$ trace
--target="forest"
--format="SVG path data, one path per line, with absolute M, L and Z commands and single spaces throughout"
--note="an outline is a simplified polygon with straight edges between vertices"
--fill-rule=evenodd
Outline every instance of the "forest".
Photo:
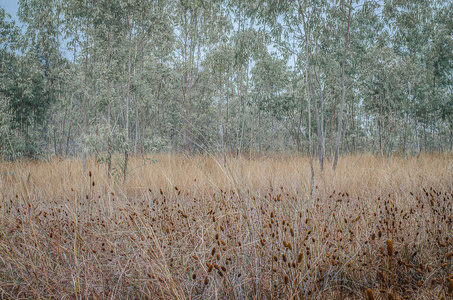
M 18 16 L 10 15 L 0 6 L 0 299 L 335 299 L 415 299 L 420 300 L 453 299 L 453 4 L 452 0 L 247 0 L 19 0 Z
M 23 25 L 21 30 L 1 8 L 0 154 L 9 161 L 21 157 L 38 158 L 97 155 L 104 159 L 115 153 L 143 154 L 153 152 L 194 154 L 199 153 L 255 154 L 276 153 L 312 153 L 321 160 L 342 154 L 364 152 L 385 155 L 451 151 L 453 145 L 453 9 L 451 1 L 321 1 L 241 0 L 221 1 L 183 0 L 177 1 L 116 0 L 20 0 L 18 16 Z

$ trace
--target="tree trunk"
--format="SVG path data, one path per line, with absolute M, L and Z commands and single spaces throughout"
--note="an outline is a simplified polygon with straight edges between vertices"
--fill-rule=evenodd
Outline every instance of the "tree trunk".
M 329 157 L 331 160 L 333 153 L 333 147 L 335 134 L 333 125 L 336 118 L 336 108 L 338 104 L 338 98 L 336 97 L 335 90 L 335 84 L 334 75 L 332 72 L 332 99 L 333 97 L 332 105 L 332 109 L 330 115 L 330 122 L 329 120 L 330 125 L 330 129 L 329 152 Z
M 186 152 L 187 150 L 187 100 L 188 82 L 187 59 L 187 50 L 188 38 L 187 25 L 188 27 L 187 20 L 187 14 L 188 13 L 184 12 L 184 22 L 186 33 L 185 31 L 184 40 L 184 50 L 183 48 L 184 56 L 184 68 L 185 68 L 183 76 L 184 80 L 183 85 L 183 119 L 184 117 L 183 126 L 183 157 L 185 158 L 187 154 Z
M 111 115 L 111 109 L 110 88 L 110 75 L 108 75 L 107 80 L 107 102 L 108 100 L 107 107 L 107 124 L 110 131 L 111 119 L 110 121 Z M 107 164 L 108 168 L 107 173 L 109 180 L 111 176 L 111 166 L 112 150 L 110 149 L 111 145 L 111 140 L 110 135 L 111 137 L 112 132 L 109 132 L 107 140 Z M 110 71 L 111 65 L 111 57 L 110 36 L 110 28 L 109 26 L 108 33 L 107 43 L 108 49 L 108 68 Z
M 353 135 L 352 136 L 352 153 L 355 153 L 356 151 L 356 147 L 355 130 L 355 123 L 354 118 L 355 114 L 354 109 L 354 102 L 352 102 L 351 105 L 351 127 L 352 125 L 351 131 Z
M 426 126 L 426 122 L 427 121 L 423 122 L 423 131 L 424 147 L 424 152 L 427 152 L 427 141 Z
M 379 151 L 381 155 L 382 157 L 383 155 L 383 125 L 382 108 L 382 104 L 383 100 L 381 99 L 381 95 L 379 95 L 379 114 L 378 119 L 379 137 Z
M 66 144 L 66 156 L 68 156 L 69 147 L 69 143 L 71 134 L 72 124 L 72 118 L 73 100 L 74 94 L 71 95 L 70 109 L 69 116 L 70 116 L 68 132 Z
M 226 136 L 225 129 L 225 124 L 222 112 L 223 94 L 222 75 L 221 71 L 219 74 L 219 85 L 220 89 L 219 94 L 219 103 L 218 107 L 219 111 L 218 110 L 220 121 L 221 130 L 220 130 L 222 146 L 223 162 L 224 167 L 226 167 L 226 145 L 225 134 Z
M 246 74 L 245 92 L 244 99 L 245 97 L 245 101 L 242 101 L 241 104 L 243 112 L 242 117 L 242 123 L 240 137 L 240 145 L 239 147 L 241 153 L 242 149 L 242 146 L 244 137 L 245 119 L 245 110 L 244 103 L 247 103 L 248 101 L 249 80 L 249 60 L 248 58 L 246 69 L 247 67 Z
M 450 129 L 450 152 L 453 152 L 453 129 Z
M 139 102 L 138 100 L 139 96 L 139 92 L 137 92 L 136 101 L 135 119 L 135 129 L 134 146 L 134 155 L 136 155 L 137 151 L 137 145 L 139 137 L 139 114 L 138 110 Z
M 261 155 L 261 98 L 262 97 L 258 96 L 259 97 L 258 104 L 258 151 L 260 157 Z
M 417 125 L 418 127 L 417 121 L 416 108 L 415 97 L 414 99 L 414 127 L 416 143 L 415 142 L 416 150 L 416 155 L 419 155 L 420 151 L 420 147 L 419 143 L 418 132 Z M 409 82 L 408 87 L 409 91 L 409 95 L 410 99 L 412 97 L 411 92 L 411 85 Z
M 316 102 L 315 102 L 314 102 L 316 114 L 318 130 L 318 148 L 319 154 L 318 152 L 320 168 L 321 173 L 323 173 L 324 159 L 325 151 L 324 126 L 324 101 L 322 87 L 318 77 L 317 72 L 315 67 L 313 67 L 316 81 L 317 81 L 319 90 L 320 100 L 320 118 L 319 120 L 318 114 L 318 110 Z M 313 95 L 313 100 L 315 101 L 315 97 Z
M 129 35 L 128 66 L 127 92 L 126 105 L 125 129 L 126 133 L 126 148 L 124 154 L 124 165 L 123 182 L 127 181 L 126 180 L 127 174 L 128 159 L 129 155 L 128 156 L 129 146 L 129 119 L 130 97 L 130 91 L 131 73 L 132 65 L 131 61 L 132 41 L 132 33 L 134 24 L 135 10 L 135 6 L 134 8 L 134 12 L 133 13 L 129 31 Z
M 235 150 L 236 155 L 239 155 L 240 151 L 239 144 L 240 130 L 242 111 L 242 78 L 243 76 L 242 67 L 239 63 L 236 71 L 236 75 L 237 99 L 239 104 L 237 116 L 236 133 L 235 144 L 233 149 Z M 238 14 L 238 21 L 237 38 L 239 38 L 239 35 L 241 31 L 242 23 L 242 18 L 241 11 L 239 11 Z M 237 43 L 235 46 L 237 47 Z
M 304 24 L 305 38 L 306 42 L 306 67 L 305 74 L 306 88 L 305 92 L 308 106 L 308 124 L 309 146 L 310 161 L 311 179 L 310 198 L 313 206 L 314 204 L 314 199 L 313 195 L 314 191 L 314 177 L 313 156 L 313 152 L 311 130 L 311 109 L 310 105 L 309 86 L 308 74 L 309 68 L 309 54 L 308 56 L 309 50 L 309 33 L 310 28 L 308 22 L 306 23 L 304 14 L 302 15 Z
M 87 33 L 86 46 L 85 62 L 84 79 L 84 117 L 83 130 L 83 134 L 86 135 L 87 131 L 87 75 L 88 55 L 88 35 Z M 87 163 L 87 159 L 86 146 L 85 144 L 85 149 L 83 149 L 83 172 L 86 173 Z M 87 32 L 88 30 L 88 23 L 87 25 Z

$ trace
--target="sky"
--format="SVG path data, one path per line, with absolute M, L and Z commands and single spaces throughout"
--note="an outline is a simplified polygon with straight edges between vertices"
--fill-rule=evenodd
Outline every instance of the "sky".
M 4 8 L 7 13 L 11 15 L 12 19 L 16 21 L 16 25 L 21 26 L 21 24 L 19 24 L 19 19 L 18 21 L 17 13 L 19 6 L 19 1 L 15 0 L 1 0 L 0 2 L 0 6 Z
M 19 0 L 0 0 L 0 7 L 4 8 L 6 12 L 7 13 L 11 15 L 11 19 L 15 21 L 15 25 L 21 28 L 22 29 L 22 33 L 25 33 L 26 29 L 23 25 L 19 20 L 18 15 L 19 4 Z M 73 57 L 72 56 L 62 44 L 60 48 L 60 49 L 65 57 L 69 59 Z

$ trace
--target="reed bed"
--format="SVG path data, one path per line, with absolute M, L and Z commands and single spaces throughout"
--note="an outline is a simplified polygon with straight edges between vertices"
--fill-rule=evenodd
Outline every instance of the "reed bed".
M 385 158 L 368 155 L 354 155 L 341 157 L 336 173 L 327 167 L 321 175 L 317 169 L 313 195 L 310 189 L 310 170 L 308 158 L 299 156 L 229 157 L 225 166 L 222 159 L 212 156 L 196 156 L 185 159 L 176 155 L 156 155 L 131 159 L 126 183 L 120 176 L 107 176 L 107 166 L 90 159 L 85 173 L 80 161 L 75 159 L 54 159 L 48 162 L 0 162 L 0 297 L 7 299 L 29 298 L 134 299 L 425 299 L 451 299 L 453 292 L 453 156 L 449 154 L 433 154 L 410 158 Z

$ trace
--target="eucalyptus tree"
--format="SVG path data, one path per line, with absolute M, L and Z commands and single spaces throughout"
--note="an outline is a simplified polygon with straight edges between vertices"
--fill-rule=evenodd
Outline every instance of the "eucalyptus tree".
M 230 90 L 231 80 L 233 76 L 234 58 L 234 50 L 231 44 L 219 44 L 208 52 L 203 63 L 204 68 L 211 74 L 211 88 L 215 94 L 215 97 L 217 104 L 218 126 L 221 140 L 221 147 L 223 154 L 224 165 L 226 165 L 226 154 L 229 149 L 229 135 L 228 131 L 230 127 Z
M 248 109 L 254 101 L 252 87 L 251 71 L 254 64 L 261 58 L 264 53 L 267 53 L 267 48 L 266 34 L 259 28 L 255 26 L 255 17 L 247 15 L 247 7 L 244 2 L 240 2 L 237 14 L 237 24 L 238 28 L 233 40 L 234 45 L 233 49 L 234 53 L 234 66 L 237 70 L 236 81 L 238 108 L 236 130 L 236 148 L 238 153 L 241 153 L 245 145 L 245 135 L 252 130 L 253 124 L 247 121 Z
M 262 152 L 262 133 L 265 128 L 269 128 L 271 132 L 267 132 L 266 136 L 270 139 L 266 144 L 269 145 L 269 141 L 276 141 L 276 136 L 277 136 L 274 123 L 274 119 L 282 113 L 284 109 L 285 100 L 285 89 L 289 80 L 289 74 L 287 71 L 286 62 L 273 55 L 270 54 L 265 50 L 257 61 L 251 72 L 254 86 L 253 99 L 255 103 L 252 103 L 257 107 L 258 115 L 258 135 L 257 139 L 258 143 L 258 154 Z M 270 126 L 263 126 L 262 119 L 262 112 L 266 113 L 270 119 Z
M 448 27 L 451 3 L 447 1 L 408 1 L 404 2 L 396 1 L 389 1 L 385 3 L 383 14 L 385 20 L 389 26 L 392 33 L 392 43 L 395 53 L 407 62 L 406 85 L 407 102 L 412 108 L 411 116 L 414 124 L 414 134 L 416 138 L 414 145 L 416 152 L 420 152 L 418 134 L 420 129 L 418 124 L 422 125 L 424 150 L 428 150 L 429 144 L 427 140 L 427 129 L 431 128 L 432 136 L 431 140 L 432 150 L 435 146 L 435 132 L 440 129 L 438 121 L 441 117 L 439 109 L 445 101 L 445 87 L 444 74 L 448 73 L 448 67 L 451 71 L 451 57 L 446 49 L 451 42 L 446 38 L 451 31 Z
M 171 2 L 165 1 L 142 1 L 140 11 L 140 16 L 137 20 L 137 31 L 135 59 L 136 63 L 132 83 L 132 88 L 136 94 L 135 99 L 136 104 L 134 153 L 136 152 L 137 145 L 139 140 L 143 153 L 145 144 L 149 145 L 154 143 L 152 139 L 161 140 L 158 128 L 149 128 L 151 125 L 151 119 L 155 116 L 155 127 L 166 124 L 158 124 L 158 118 L 161 113 L 160 120 L 162 122 L 162 105 L 170 97 L 168 89 L 170 88 L 170 82 L 174 81 L 171 66 L 171 59 L 174 52 L 174 32 L 171 21 L 174 16 L 174 9 Z M 156 115 L 151 108 L 159 108 Z M 139 135 L 141 127 L 141 140 Z
M 176 36 L 176 50 L 179 60 L 176 64 L 177 72 L 179 73 L 182 104 L 182 129 L 183 151 L 186 154 L 188 150 L 193 150 L 193 145 L 189 128 L 190 123 L 193 119 L 191 107 L 193 100 L 193 92 L 198 88 L 201 79 L 199 66 L 203 58 L 203 54 L 207 52 L 211 47 L 225 39 L 231 27 L 230 21 L 227 17 L 228 9 L 221 1 L 207 1 L 181 0 L 175 3 L 175 18 L 174 20 Z
M 346 22 L 344 31 L 345 35 L 344 40 L 344 56 L 342 60 L 341 67 L 341 99 L 339 112 L 338 119 L 338 131 L 336 139 L 333 167 L 334 171 L 337 165 L 338 159 L 339 149 L 341 141 L 342 134 L 343 112 L 344 105 L 346 92 L 345 79 L 345 70 L 346 56 L 348 51 L 350 35 L 351 14 L 353 9 L 352 4 L 352 0 L 340 0 L 340 9 L 343 11 L 344 19 L 348 21 Z
M 234 16 L 233 23 L 237 29 L 232 40 L 234 44 L 234 60 L 236 71 L 236 93 L 238 104 L 238 108 L 236 124 L 236 135 L 235 150 L 237 154 L 241 154 L 244 136 L 245 118 L 245 104 L 247 100 L 249 78 L 250 56 L 250 46 L 254 39 L 248 39 L 246 33 L 252 30 L 254 21 L 253 18 L 249 18 L 246 13 L 247 3 L 244 1 L 238 0 L 236 1 L 230 1 L 231 11 Z
M 21 0 L 18 14 L 19 18 L 26 28 L 22 45 L 22 52 L 36 57 L 30 60 L 35 62 L 37 67 L 36 71 L 41 73 L 44 83 L 43 95 L 41 99 L 42 103 L 42 107 L 48 109 L 48 119 L 42 134 L 47 135 L 47 147 L 50 149 L 53 140 L 55 154 L 57 154 L 57 140 L 61 140 L 57 135 L 57 126 L 55 117 L 58 111 L 56 107 L 57 100 L 63 96 L 61 92 L 63 88 L 62 75 L 67 66 L 66 60 L 62 55 L 60 50 L 62 37 L 61 32 L 63 20 L 61 1 Z
M 11 16 L 6 13 L 4 9 L 0 7 L 0 34 L 0 125 L 0 154 L 3 158 L 14 159 L 21 156 L 20 148 L 17 144 L 21 139 L 24 117 L 23 100 L 20 102 L 22 105 L 22 113 L 18 118 L 14 108 L 16 103 L 22 99 L 17 80 L 18 76 L 17 72 L 20 64 L 20 57 L 15 53 L 19 46 L 18 44 L 20 37 L 20 31 L 13 20 L 11 20 Z M 17 121 L 21 122 L 18 125 Z
M 322 81 L 319 72 L 330 73 L 328 69 L 322 70 L 318 57 L 325 55 L 331 55 L 319 48 L 322 39 L 335 43 L 334 49 L 341 49 L 340 64 L 341 75 L 340 80 L 341 97 L 338 118 L 338 127 L 336 141 L 334 161 L 334 168 L 336 167 L 342 134 L 343 120 L 343 111 L 346 93 L 345 77 L 346 59 L 348 50 L 351 19 L 353 10 L 353 0 L 331 1 L 298 1 L 294 4 L 290 1 L 258 1 L 254 4 L 255 10 L 262 21 L 270 25 L 272 33 L 277 44 L 286 49 L 291 48 L 287 38 L 291 36 L 298 41 L 299 47 L 295 51 L 299 58 L 306 57 L 305 64 L 301 67 L 307 70 L 306 74 L 307 92 L 310 91 L 310 97 L 313 101 L 317 127 L 318 154 L 320 169 L 323 170 L 325 149 L 324 126 L 324 91 L 325 85 Z
M 439 1 L 435 7 L 433 14 L 433 18 L 432 35 L 427 46 L 424 50 L 424 55 L 428 72 L 431 78 L 432 89 L 433 107 L 436 111 L 434 118 L 433 131 L 436 130 L 439 139 L 434 142 L 435 146 L 435 150 L 440 151 L 444 150 L 442 144 L 442 131 L 445 131 L 444 138 L 447 145 L 449 138 L 450 149 L 453 149 L 453 67 L 453 53 L 451 50 L 453 47 L 453 16 L 453 3 L 450 1 Z
M 232 0 L 227 2 L 231 12 L 230 14 L 235 30 L 229 39 L 232 44 L 234 54 L 233 63 L 234 61 L 235 77 L 237 110 L 236 117 L 236 128 L 235 133 L 236 139 L 234 148 L 237 153 L 241 153 L 244 145 L 246 148 L 245 135 L 252 132 L 253 122 L 248 122 L 247 116 L 249 112 L 250 105 L 253 101 L 251 94 L 252 90 L 251 69 L 264 53 L 267 53 L 266 47 L 270 45 L 268 37 L 256 13 L 256 3 L 242 0 Z
M 453 49 L 453 3 L 446 1 L 442 7 L 436 11 L 435 19 L 437 22 L 437 27 L 434 32 L 435 34 L 433 41 L 435 46 L 433 51 L 431 51 L 431 56 L 433 60 L 434 74 L 438 76 L 440 85 L 442 86 L 443 92 L 443 96 L 440 105 L 442 119 L 445 123 L 446 129 L 446 140 L 449 145 L 450 151 L 453 151 L 453 52 L 450 50 Z
M 88 135 L 87 124 L 88 126 L 88 118 L 87 114 L 89 110 L 88 106 L 90 105 L 88 97 L 88 81 L 89 71 L 93 70 L 88 68 L 90 54 L 89 51 L 93 47 L 89 47 L 92 35 L 91 28 L 93 10 L 92 1 L 65 0 L 64 7 L 65 27 L 68 37 L 73 39 L 68 43 L 73 50 L 74 62 L 79 70 L 84 70 L 81 72 L 76 71 L 77 77 L 79 77 L 80 93 L 77 93 L 76 99 L 80 98 L 79 106 L 78 109 L 82 112 L 83 126 L 76 124 L 82 128 L 82 133 L 78 139 L 85 140 Z M 83 170 L 86 171 L 88 146 L 84 140 L 82 148 L 83 158 Z M 81 53 L 79 54 L 79 49 Z
M 318 144 L 318 151 L 317 151 L 321 173 L 323 172 L 324 164 L 325 147 L 324 128 L 324 96 L 323 85 L 320 81 L 317 70 L 317 66 L 319 69 L 319 59 L 324 53 L 320 55 L 318 49 L 321 36 L 322 38 L 321 31 L 327 26 L 323 25 L 327 21 L 323 19 L 327 12 L 323 9 L 326 5 L 326 3 L 322 3 L 319 5 L 313 5 L 311 8 L 305 7 L 303 3 L 300 8 L 306 10 L 301 14 L 303 23 L 303 30 L 305 37 L 306 59 L 305 64 L 306 71 L 307 97 L 307 101 L 310 101 L 308 91 L 310 91 L 315 113 Z M 315 90 L 313 81 L 316 81 L 318 89 L 319 99 L 319 111 L 318 108 L 317 94 Z
M 1 66 L 1 72 L 2 82 L 1 87 L 2 117 L 2 131 L 8 140 L 2 152 L 6 150 L 9 158 L 24 156 L 33 157 L 44 148 L 39 149 L 37 144 L 42 138 L 46 137 L 45 147 L 49 149 L 51 133 L 48 118 L 52 119 L 52 114 L 48 115 L 51 104 L 55 102 L 56 89 L 55 84 L 59 77 L 57 67 L 62 60 L 58 52 L 58 40 L 51 20 L 54 15 L 50 12 L 50 15 L 42 14 L 38 16 L 42 18 L 41 23 L 35 22 L 31 11 L 44 3 L 31 3 L 27 11 L 20 11 L 20 17 L 27 27 L 26 33 L 22 35 L 14 23 L 7 20 L 5 12 L 1 9 L 1 55 L 2 59 Z
M 127 72 L 127 50 L 125 43 L 128 28 L 125 16 L 125 6 L 119 1 L 68 1 L 66 9 L 68 24 L 75 48 L 75 51 L 80 49 L 80 55 L 76 62 L 79 67 L 79 72 L 83 77 L 81 85 L 83 104 L 83 125 L 84 163 L 87 151 L 94 151 L 98 160 L 107 162 L 109 176 L 111 169 L 111 156 L 116 151 L 124 153 L 128 145 L 125 138 L 125 123 L 118 125 L 119 115 L 124 115 L 123 102 L 122 96 L 127 93 L 123 84 L 124 76 Z M 107 151 L 107 157 L 102 156 L 103 151 Z

